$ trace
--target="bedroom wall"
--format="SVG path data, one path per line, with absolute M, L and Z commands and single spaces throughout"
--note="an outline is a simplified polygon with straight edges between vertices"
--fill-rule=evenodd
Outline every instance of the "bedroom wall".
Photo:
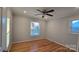
M 14 16 L 13 19 L 13 27 L 12 25 L 13 31 L 12 29 L 13 35 L 13 42 L 18 42 L 25 41 L 29 41 L 39 39 L 45 38 L 45 22 L 43 21 L 38 20 L 40 19 L 35 19 L 30 17 L 29 19 L 29 17 L 21 16 Z M 41 32 L 39 36 L 35 37 L 31 37 L 30 32 L 31 31 L 30 26 L 32 21 L 35 21 L 40 23 L 41 31 L 40 29 Z
M 74 19 L 73 18 L 65 17 L 67 18 L 55 19 L 48 22 L 47 31 L 48 35 L 47 33 L 48 38 L 50 41 L 54 41 L 65 46 L 72 48 L 76 50 L 76 47 L 78 36 L 77 34 L 72 34 L 70 30 L 70 26 L 68 25 L 70 25 L 70 21 Z M 49 30 L 49 28 L 50 28 L 50 29 Z
M 77 50 L 79 53 L 79 35 L 78 33 L 78 37 L 77 46 Z

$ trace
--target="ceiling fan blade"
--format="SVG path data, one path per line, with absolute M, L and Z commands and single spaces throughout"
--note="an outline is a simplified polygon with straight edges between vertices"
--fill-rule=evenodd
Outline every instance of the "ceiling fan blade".
M 48 14 L 45 15 L 52 16 L 54 15 Z
M 37 9 L 37 11 L 42 12 L 41 10 Z
M 53 12 L 55 11 L 53 9 L 48 11 L 45 13 Z
M 34 14 L 37 15 L 43 15 L 41 14 Z

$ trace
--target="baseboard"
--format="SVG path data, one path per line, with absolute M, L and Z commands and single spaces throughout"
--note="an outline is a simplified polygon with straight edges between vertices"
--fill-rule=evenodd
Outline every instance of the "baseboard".
M 52 41 L 58 44 L 68 48 L 72 50 L 76 51 L 76 49 L 72 48 L 69 47 L 56 41 Z M 49 39 L 49 41 L 50 41 L 50 40 Z
M 15 42 L 12 42 L 13 44 L 18 43 L 27 42 L 32 41 L 34 40 L 29 40 L 31 39 L 27 40 Z M 33 39 L 36 40 L 43 40 L 41 39 Z M 44 39 L 45 39 L 45 38 L 44 37 Z
M 71 45 L 73 46 L 69 45 L 65 45 L 65 46 L 70 48 L 71 49 L 75 51 L 77 51 L 76 45 Z M 74 46 L 76 47 L 73 47 Z
M 10 52 L 10 51 L 12 44 L 13 43 L 11 43 L 8 48 L 8 52 Z
M 22 41 L 14 42 L 12 42 L 13 44 L 18 43 L 27 42 L 25 41 L 29 42 L 26 40 Z

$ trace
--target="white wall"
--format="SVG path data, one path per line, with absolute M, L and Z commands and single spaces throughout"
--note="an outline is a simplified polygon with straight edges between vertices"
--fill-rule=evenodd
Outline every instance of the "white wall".
M 13 42 L 18 42 L 25 41 L 29 41 L 38 39 L 42 39 L 45 38 L 45 22 L 43 21 L 38 20 L 40 19 L 35 19 L 27 17 L 19 16 L 14 16 L 13 19 L 13 27 L 12 25 L 13 29 L 13 32 L 12 30 L 13 34 Z M 31 37 L 30 32 L 31 31 L 30 26 L 32 21 L 35 21 L 40 23 L 41 31 L 40 36 L 35 37 Z
M 79 33 L 78 35 L 77 46 L 77 50 L 79 53 Z
M 68 47 L 72 48 L 76 50 L 77 38 L 78 38 L 76 34 L 72 34 L 70 30 L 70 26 L 68 25 L 70 25 L 70 21 L 74 19 L 71 18 L 63 18 L 59 19 L 55 19 L 48 22 L 48 26 L 47 31 L 48 34 L 47 35 L 49 40 L 54 41 L 55 41 Z

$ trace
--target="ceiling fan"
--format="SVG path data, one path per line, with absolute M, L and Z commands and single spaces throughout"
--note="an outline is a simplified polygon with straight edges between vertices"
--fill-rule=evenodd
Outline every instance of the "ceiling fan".
M 54 12 L 54 9 L 49 10 L 47 11 L 46 9 L 42 10 L 36 9 L 38 11 L 42 13 L 43 14 L 36 14 L 38 15 L 42 15 L 42 19 L 43 18 L 47 15 L 47 16 L 51 16 L 52 18 L 53 15 L 49 13 Z

